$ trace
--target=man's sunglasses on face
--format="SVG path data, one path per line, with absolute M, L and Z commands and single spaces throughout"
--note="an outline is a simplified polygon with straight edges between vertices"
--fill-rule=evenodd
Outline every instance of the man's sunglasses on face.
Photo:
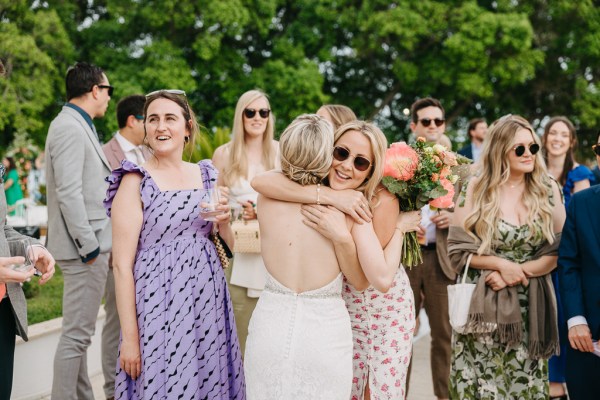
M 430 126 L 433 121 L 437 127 L 438 127 L 442 126 L 445 122 L 445 119 L 434 118 L 436 119 L 423 118 L 418 121 L 425 127 L 429 127 Z

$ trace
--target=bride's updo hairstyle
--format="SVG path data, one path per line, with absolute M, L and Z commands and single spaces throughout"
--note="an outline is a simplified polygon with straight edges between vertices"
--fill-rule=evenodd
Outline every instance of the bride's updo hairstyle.
M 332 125 L 323 118 L 315 114 L 303 114 L 296 118 L 285 130 L 280 136 L 279 144 L 282 173 L 289 179 L 302 185 L 319 184 L 327 175 L 333 160 L 333 151 L 334 137 Z

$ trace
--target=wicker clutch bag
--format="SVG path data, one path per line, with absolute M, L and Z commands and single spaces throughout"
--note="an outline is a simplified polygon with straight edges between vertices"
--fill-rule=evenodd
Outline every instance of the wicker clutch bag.
M 232 224 L 232 228 L 234 235 L 235 241 L 233 249 L 234 253 L 260 253 L 261 249 L 259 225 L 257 220 L 252 220 L 248 221 L 234 221 Z

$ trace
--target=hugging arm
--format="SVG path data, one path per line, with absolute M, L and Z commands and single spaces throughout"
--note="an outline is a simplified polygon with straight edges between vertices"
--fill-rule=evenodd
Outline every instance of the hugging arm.
M 252 187 L 259 193 L 267 197 L 282 201 L 310 204 L 314 204 L 331 205 L 350 216 L 358 223 L 368 222 L 371 221 L 372 213 L 366 205 L 368 204 L 362 193 L 357 191 L 348 189 L 337 191 L 323 185 L 309 185 L 303 186 L 290 180 L 278 171 L 269 171 L 256 175 L 251 182 Z
M 369 286 L 369 282 L 362 269 L 359 260 L 356 247 L 353 236 L 348 228 L 348 217 L 338 210 L 331 206 L 313 205 L 303 205 L 301 211 L 304 217 L 303 222 L 306 225 L 314 229 L 322 235 L 332 241 L 338 263 L 342 272 L 350 284 L 359 291 L 365 290 Z

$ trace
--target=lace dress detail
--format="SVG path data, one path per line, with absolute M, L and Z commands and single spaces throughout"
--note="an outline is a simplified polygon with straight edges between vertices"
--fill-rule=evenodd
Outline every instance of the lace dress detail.
M 321 288 L 301 293 L 295 293 L 267 273 L 267 282 L 250 322 L 245 357 L 245 369 L 248 399 L 263 400 L 300 399 L 346 400 L 350 398 L 352 374 L 352 339 L 349 316 L 341 296 L 343 279 L 340 273 L 332 282 Z

